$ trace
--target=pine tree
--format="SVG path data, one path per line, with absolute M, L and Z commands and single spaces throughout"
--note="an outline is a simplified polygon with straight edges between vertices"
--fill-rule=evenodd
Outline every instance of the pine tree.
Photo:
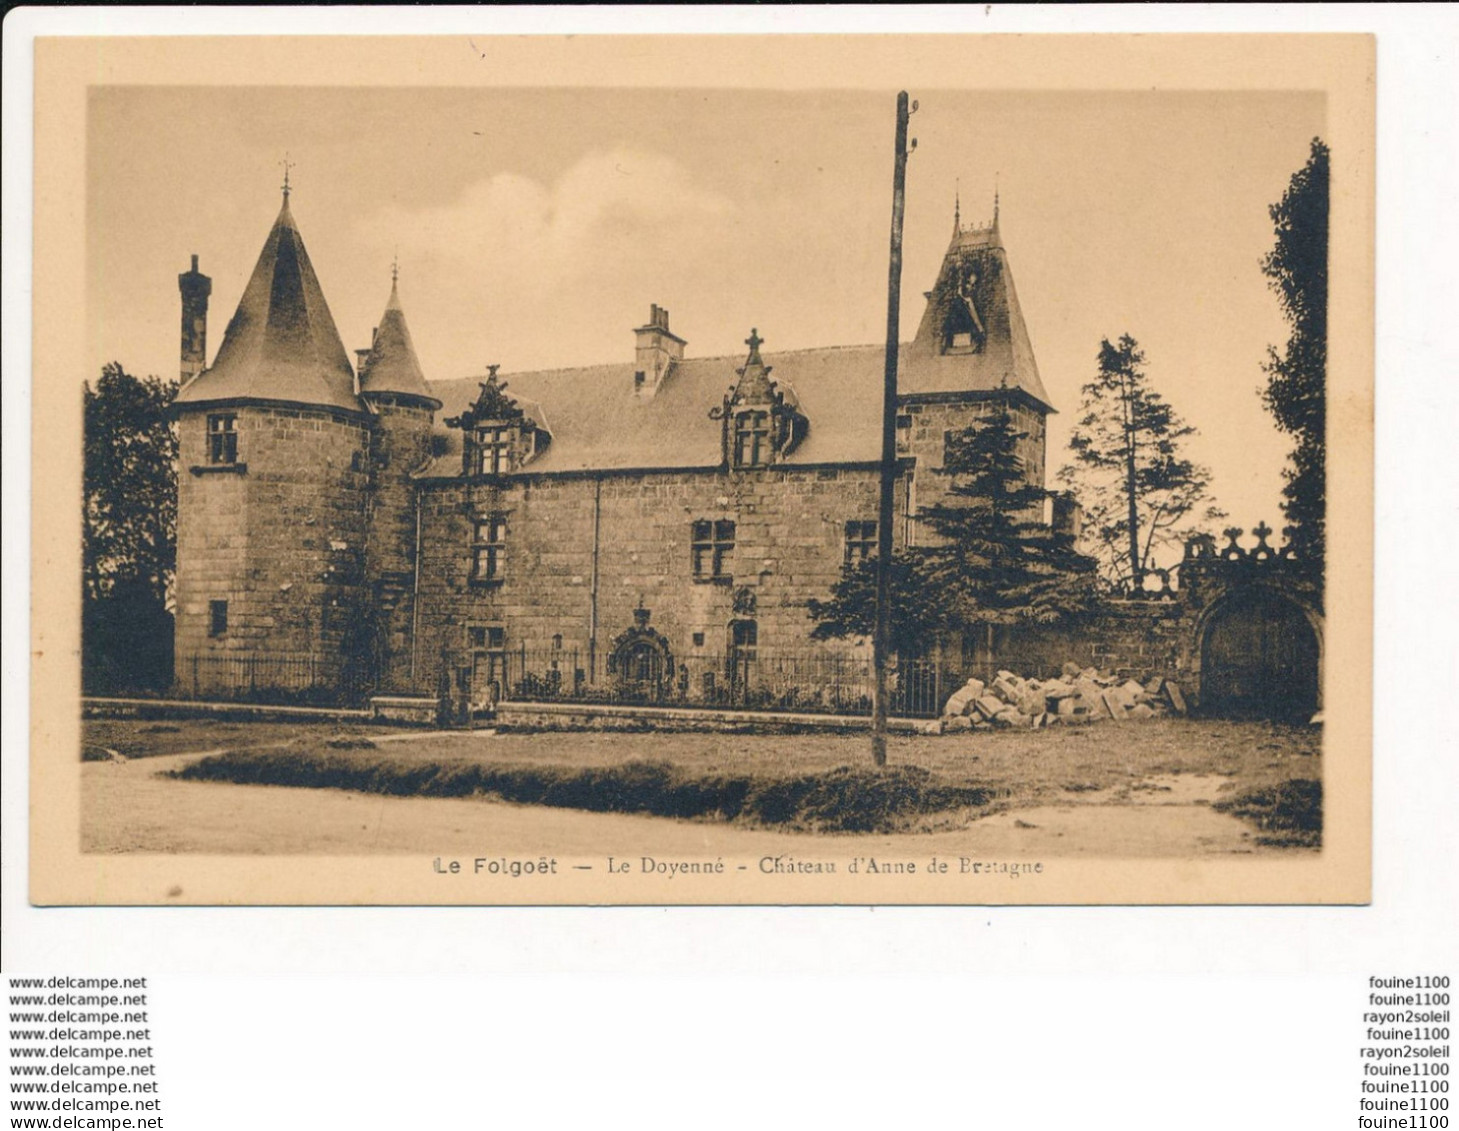
M 1070 437 L 1071 462 L 1060 469 L 1058 480 L 1075 493 L 1084 509 L 1086 534 L 1106 585 L 1120 592 L 1139 588 L 1146 574 L 1156 567 L 1164 551 L 1180 546 L 1202 526 L 1225 516 L 1210 502 L 1208 469 L 1184 456 L 1184 441 L 1196 433 L 1152 385 L 1145 371 L 1145 354 L 1127 333 L 1115 344 L 1104 338 L 1100 345 L 1097 377 L 1082 388 L 1081 412 Z M 1188 520 L 1195 513 L 1201 521 L 1193 526 Z
M 893 553 L 890 590 L 891 622 L 890 648 L 900 657 L 919 656 L 937 633 L 949 625 L 939 602 L 929 599 L 923 559 L 917 551 L 903 549 Z M 833 587 L 830 601 L 811 599 L 808 604 L 809 615 L 817 622 L 811 633 L 812 639 L 820 640 L 859 637 L 870 639 L 875 628 L 876 561 L 872 556 L 861 562 L 847 565 Z
M 971 427 L 949 434 L 942 474 L 951 479 L 947 500 L 926 508 L 919 517 L 941 540 L 923 551 L 922 573 L 931 598 L 945 602 L 947 619 L 962 627 L 1026 622 L 1051 622 L 1086 607 L 1092 598 L 1094 561 L 1076 550 L 1070 535 L 1054 531 L 1042 519 L 1049 491 L 1030 482 L 1017 445 L 1028 436 L 1016 429 L 1006 386 L 994 401 L 992 413 Z
M 1261 263 L 1292 330 L 1283 354 L 1271 348 L 1264 368 L 1269 381 L 1262 397 L 1280 429 L 1296 439 L 1283 493 L 1283 512 L 1290 525 L 1290 539 L 1299 559 L 1320 576 L 1325 550 L 1325 484 L 1327 269 L 1329 210 L 1329 149 L 1320 139 L 1312 139 L 1308 163 L 1294 175 L 1281 201 L 1268 209 L 1275 226 L 1275 246 Z
M 1017 447 L 1027 434 L 1016 430 L 1006 387 L 995 400 L 992 413 L 972 426 L 949 434 L 942 474 L 951 480 L 947 500 L 925 508 L 917 518 L 939 536 L 937 545 L 903 548 L 893 559 L 892 609 L 893 647 L 902 655 L 917 654 L 940 632 L 966 632 L 982 626 L 1030 621 L 1048 623 L 1088 607 L 1094 598 L 1094 560 L 1076 551 L 1071 536 L 1053 531 L 1041 519 L 1049 491 L 1029 483 Z M 817 639 L 870 634 L 874 610 L 874 562 L 847 568 L 828 602 L 810 601 L 810 615 L 819 622 L 811 634 Z

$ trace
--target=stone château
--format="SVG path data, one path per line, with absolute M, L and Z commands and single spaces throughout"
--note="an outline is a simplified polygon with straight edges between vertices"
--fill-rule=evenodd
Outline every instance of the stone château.
M 449 687 L 477 704 L 503 693 L 505 679 L 679 685 L 686 700 L 733 674 L 736 658 L 843 652 L 854 646 L 812 643 L 806 602 L 826 595 L 846 564 L 873 552 L 876 535 L 883 345 L 773 351 L 754 329 L 741 356 L 696 357 L 657 304 L 642 325 L 626 329 L 617 360 L 582 368 L 427 378 L 412 342 L 396 276 L 368 348 L 347 353 L 291 211 L 287 185 L 283 204 L 211 365 L 206 364 L 209 279 L 193 267 L 179 277 L 182 305 L 176 655 L 178 682 L 202 690 L 224 674 L 219 660 L 248 661 L 251 672 L 305 667 L 314 686 L 364 681 L 381 690 L 434 695 Z M 1043 485 L 1048 403 L 994 211 L 990 225 L 955 229 L 914 338 L 900 347 L 895 543 L 918 539 L 917 511 L 946 488 L 939 475 L 947 432 L 969 426 L 1001 395 L 1009 398 L 1028 479 Z

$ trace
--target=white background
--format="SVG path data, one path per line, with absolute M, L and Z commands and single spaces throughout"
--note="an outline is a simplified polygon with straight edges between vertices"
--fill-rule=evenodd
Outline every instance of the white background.
M 1374 902 L 1367 908 L 769 909 L 144 909 L 31 909 L 26 902 L 28 365 L 30 42 L 36 32 L 448 31 L 480 19 L 462 11 L 18 11 L 5 21 L 4 242 L 3 965 L 5 973 L 148 975 L 165 1126 L 180 1131 L 268 1127 L 560 1126 L 576 1120 L 658 1126 L 827 1124 L 914 1126 L 935 1119 L 965 1125 L 1298 1128 L 1357 1127 L 1363 1009 L 1369 974 L 1459 973 L 1456 723 L 1455 488 L 1459 210 L 1459 18 L 1443 7 L 784 10 L 511 13 L 537 30 L 918 30 L 1375 31 L 1378 35 L 1379 218 Z

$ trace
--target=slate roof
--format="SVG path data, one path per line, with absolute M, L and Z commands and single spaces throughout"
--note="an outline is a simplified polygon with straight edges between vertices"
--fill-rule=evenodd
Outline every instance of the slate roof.
M 360 373 L 359 388 L 361 393 L 394 393 L 434 399 L 434 395 L 422 372 L 399 298 L 397 282 L 392 280 L 391 293 L 373 340 L 372 347 Z
M 996 218 L 990 227 L 955 230 L 911 348 L 910 367 L 916 371 L 916 381 L 928 391 L 962 388 L 995 389 L 1005 377 L 1010 388 L 1021 389 L 1052 411 L 1051 403 L 1041 380 Z M 970 255 L 993 259 L 1000 267 L 992 281 L 993 294 L 986 314 L 988 337 L 979 353 L 938 355 L 939 319 L 945 311 L 947 296 L 956 285 L 954 274 L 961 259 Z
M 178 404 L 193 405 L 242 399 L 363 411 L 354 391 L 354 372 L 288 205 L 287 194 L 211 367 L 186 384 L 175 399 Z
M 710 418 L 748 365 L 741 355 L 679 359 L 655 397 L 634 395 L 634 353 L 625 347 L 622 362 L 578 368 L 502 374 L 512 397 L 552 439 L 527 469 L 536 472 L 718 466 L 722 459 L 722 422 Z M 355 375 L 288 205 L 287 194 L 211 367 L 183 387 L 175 400 L 187 406 L 244 399 L 365 411 L 356 393 Z M 902 396 L 993 393 L 1005 383 L 1050 411 L 995 221 L 991 229 L 956 229 L 915 339 L 899 347 L 899 386 Z M 884 346 L 875 344 L 764 353 L 770 379 L 809 422 L 808 434 L 786 457 L 789 465 L 877 461 L 879 455 Z M 459 475 L 462 433 L 443 424 L 473 405 L 485 374 L 429 383 L 421 370 L 394 285 L 360 381 L 361 391 L 396 392 L 436 399 L 443 405 L 436 418 L 438 455 L 423 475 Z M 997 259 L 986 314 L 987 341 L 977 353 L 941 353 L 941 322 L 967 256 Z
M 541 421 L 549 420 L 553 443 L 523 470 L 533 472 L 717 466 L 722 462 L 721 423 L 708 415 L 740 380 L 737 370 L 748 367 L 744 355 L 681 359 L 653 398 L 634 396 L 632 353 L 625 348 L 623 362 L 588 367 L 501 374 L 508 392 Z M 995 392 L 1005 383 L 1053 412 L 1040 377 L 995 222 L 992 228 L 956 231 L 915 340 L 900 345 L 899 390 L 903 396 Z M 783 462 L 788 465 L 877 461 L 880 456 L 880 415 L 885 347 L 877 344 L 762 353 L 770 376 L 809 422 L 808 433 Z M 978 353 L 940 354 L 939 300 L 951 285 L 960 256 L 968 252 L 997 256 L 1001 265 L 987 317 L 987 342 Z M 451 476 L 460 473 L 462 433 L 439 422 L 465 410 L 477 397 L 484 375 L 430 383 L 445 408 L 437 417 L 439 457 L 422 473 L 426 476 Z

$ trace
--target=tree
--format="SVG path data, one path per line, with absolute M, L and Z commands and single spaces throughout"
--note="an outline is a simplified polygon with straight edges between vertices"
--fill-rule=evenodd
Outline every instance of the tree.
M 120 587 L 135 590 L 139 587 L 163 606 L 168 598 L 176 562 L 177 457 L 179 443 L 168 411 L 180 383 L 152 377 L 140 380 L 126 373 L 118 362 L 106 364 L 94 388 L 84 385 L 84 459 L 83 580 L 86 596 L 94 601 L 108 597 Z
M 1283 354 L 1269 347 L 1263 400 L 1280 430 L 1295 438 L 1290 467 L 1284 471 L 1283 512 L 1290 525 L 1289 538 L 1298 558 L 1320 574 L 1325 551 L 1325 460 L 1328 226 L 1329 222 L 1329 149 L 1320 139 L 1313 138 L 1307 163 L 1294 174 L 1280 202 L 1268 208 L 1275 227 L 1275 245 L 1262 262 L 1262 269 L 1278 298 L 1291 331 Z
M 1087 607 L 1093 596 L 1094 560 L 1076 551 L 1071 535 L 1053 529 L 1043 521 L 1044 504 L 1051 492 L 1030 482 L 1018 446 L 1028 435 L 1016 429 L 1006 385 L 994 400 L 992 412 L 972 426 L 948 435 L 942 475 L 951 480 L 947 499 L 927 507 L 919 517 L 941 540 L 923 551 L 923 570 L 929 591 L 944 602 L 951 622 L 963 628 L 1025 622 L 1052 623 Z
M 179 382 L 133 378 L 116 362 L 105 365 L 94 389 L 84 385 L 83 615 L 82 628 L 83 685 L 98 691 L 163 687 L 172 679 L 172 619 L 166 611 L 176 563 L 177 437 L 168 412 Z
M 1087 517 L 1085 527 L 1104 582 L 1116 590 L 1137 589 L 1165 552 L 1198 531 L 1186 522 L 1195 513 L 1205 523 L 1225 517 L 1209 500 L 1209 470 L 1184 456 L 1184 441 L 1197 433 L 1152 386 L 1144 369 L 1145 357 L 1134 338 L 1126 334 L 1114 345 L 1107 338 L 1101 341 L 1096 379 L 1082 387 L 1081 409 L 1070 438 L 1072 461 L 1059 471 L 1058 480 L 1077 495 Z
M 921 557 L 910 551 L 896 551 L 892 559 L 889 598 L 891 612 L 889 646 L 899 656 L 915 656 L 923 650 L 927 641 L 948 624 L 939 601 L 929 599 Z M 818 640 L 872 636 L 875 622 L 876 558 L 868 557 L 863 562 L 848 564 L 835 584 L 829 601 L 811 600 L 808 604 L 811 617 L 818 622 L 812 630 L 811 637 Z
M 1028 434 L 1016 431 L 1005 388 L 996 400 L 993 412 L 971 427 L 949 434 L 942 474 L 951 480 L 947 499 L 925 509 L 918 517 L 940 537 L 935 545 L 904 548 L 893 558 L 891 611 L 894 648 L 903 656 L 920 651 L 934 633 L 1025 621 L 1050 622 L 1087 607 L 1093 596 L 1094 560 L 1077 552 L 1070 536 L 1054 531 L 1041 520 L 1048 491 L 1029 483 L 1016 447 Z M 810 601 L 810 615 L 819 622 L 811 634 L 818 639 L 870 634 L 875 594 L 873 563 L 847 567 L 829 602 Z

